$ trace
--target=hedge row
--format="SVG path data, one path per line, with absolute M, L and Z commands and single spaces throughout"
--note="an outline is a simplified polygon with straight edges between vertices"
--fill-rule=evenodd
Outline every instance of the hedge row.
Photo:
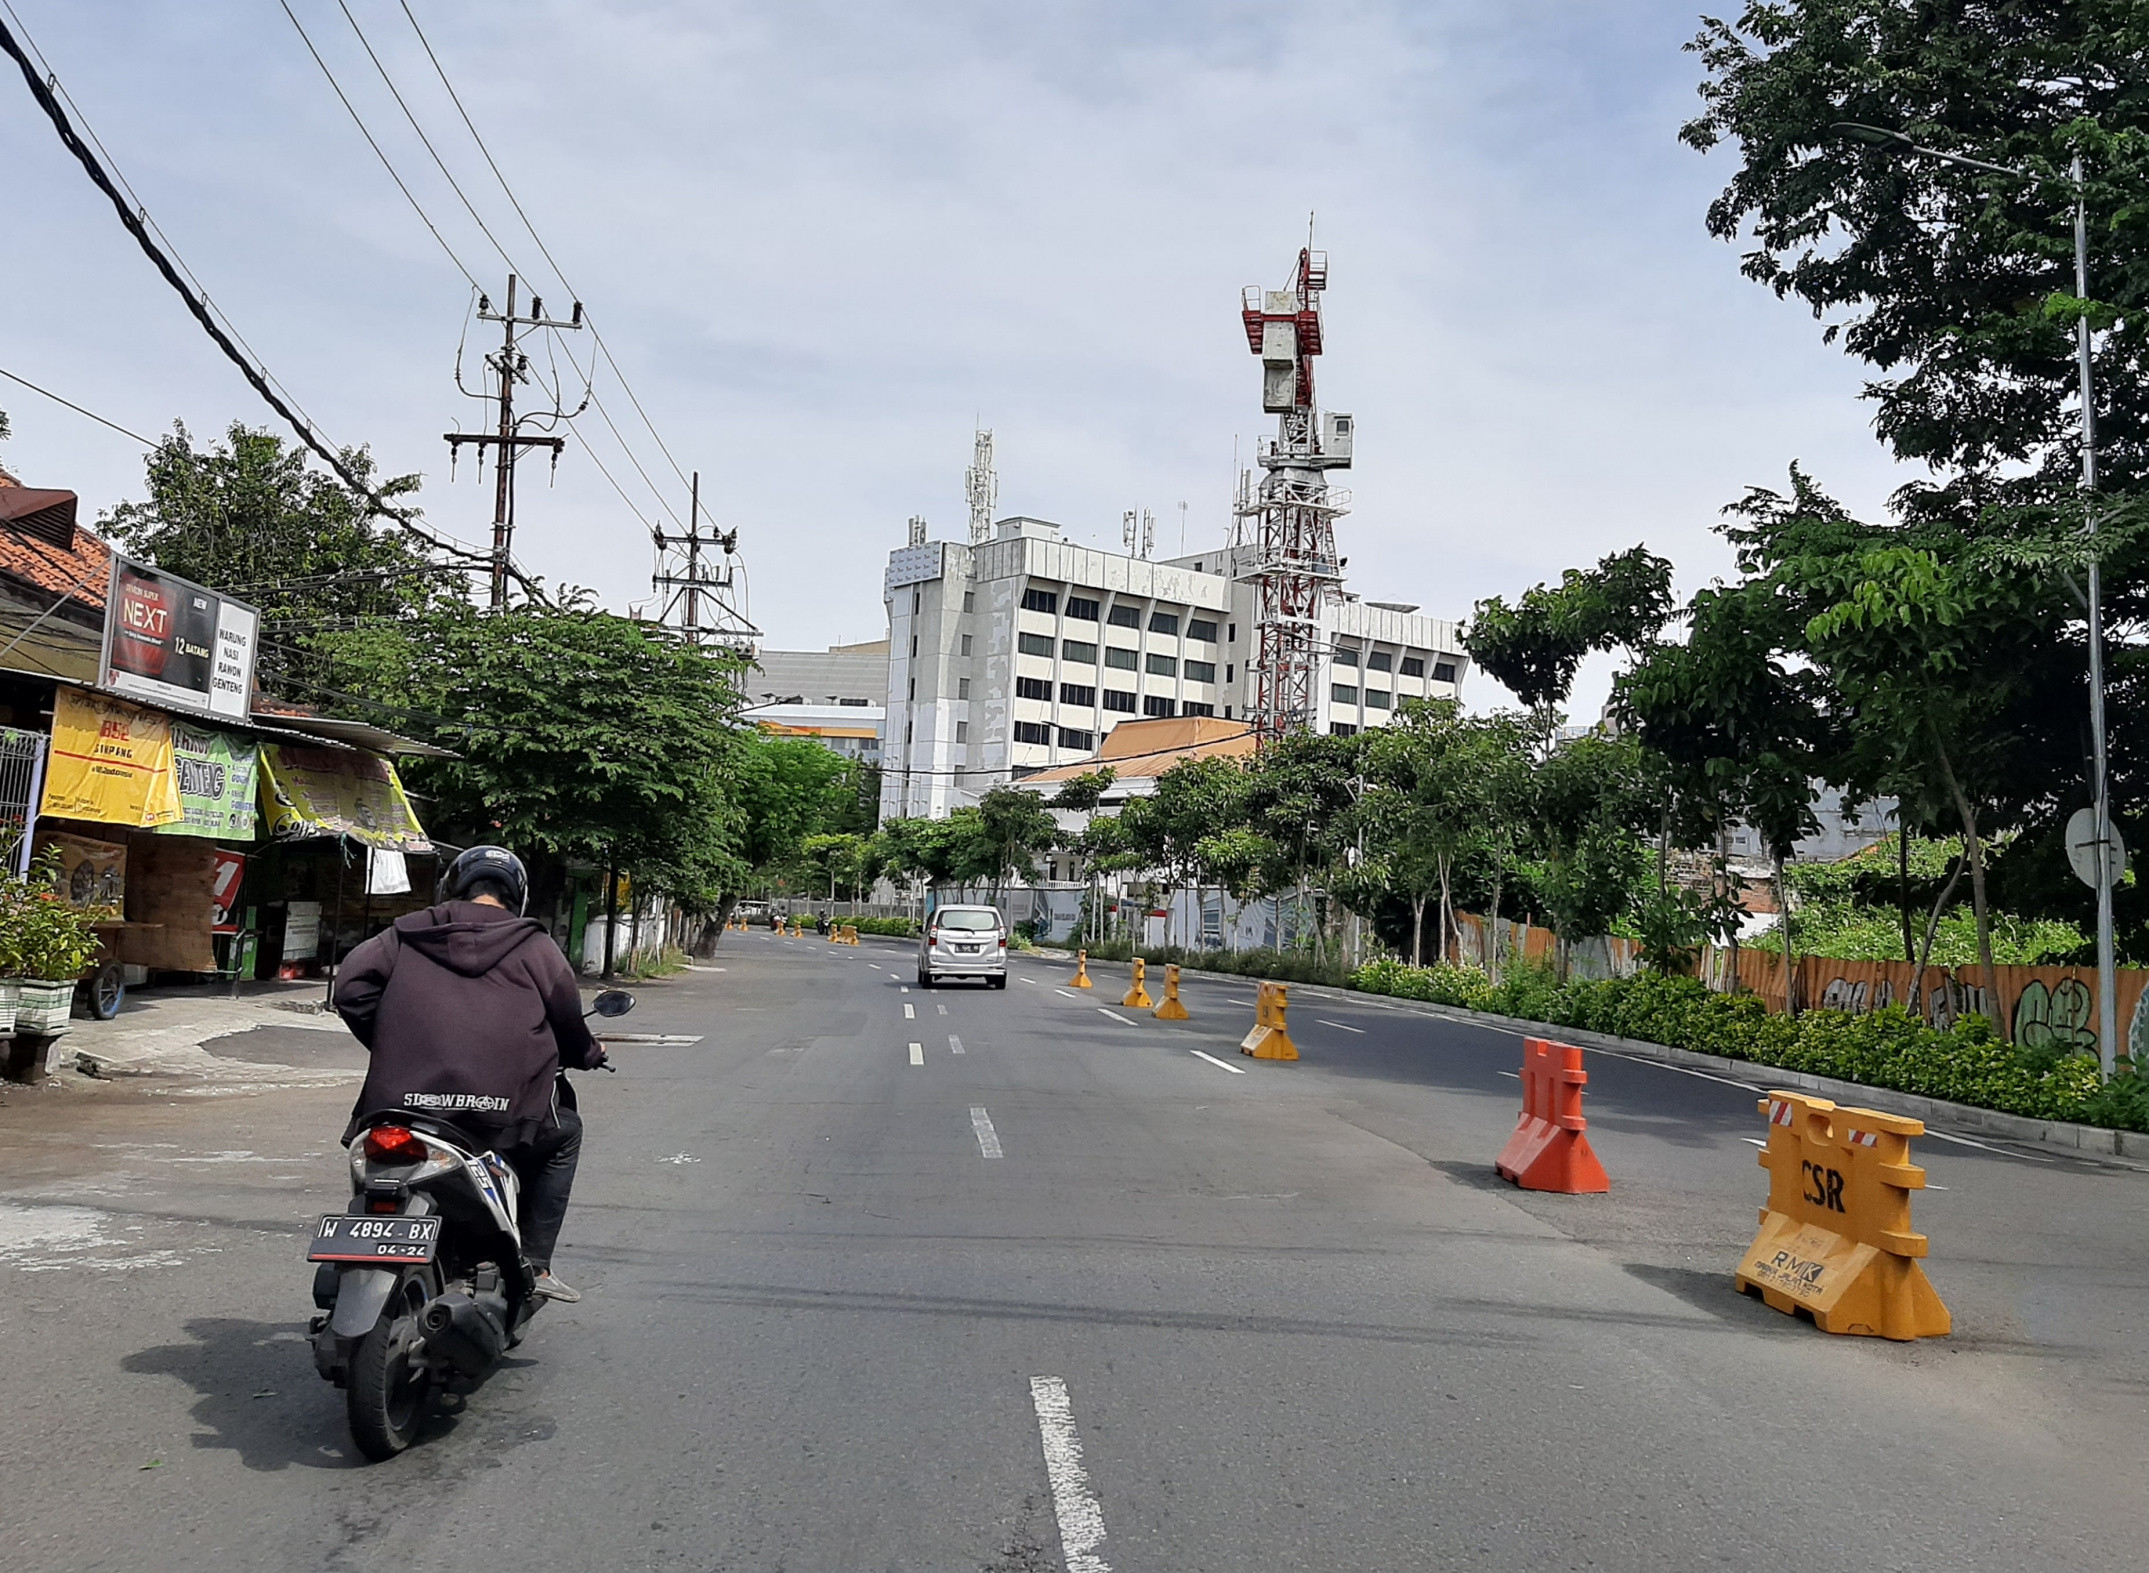
M 1363 966 L 1350 980 L 1357 989 L 1609 1034 L 2027 1116 L 2149 1132 L 2149 1078 L 2128 1073 L 2103 1084 L 2096 1059 L 2019 1050 L 2000 1041 L 1983 1016 L 1970 1017 L 1945 1030 L 1929 1027 L 1898 1005 L 1862 1015 L 1814 1009 L 1795 1017 L 1769 1013 L 1758 998 L 1713 993 L 1696 980 L 1646 972 L 1625 978 L 1559 983 L 1542 970 L 1518 968 L 1497 984 L 1476 968 L 1442 965 L 1418 969 L 1390 959 Z
M 1141 953 L 1149 968 L 1160 971 L 1166 964 L 1178 964 L 1190 970 L 1248 976 L 1274 981 L 1324 984 L 1337 987 L 1350 987 L 1350 975 L 1339 964 L 1317 961 L 1308 952 L 1255 949 L 1229 952 L 1192 949 L 1178 946 L 1144 947 Z M 1124 962 L 1131 959 L 1133 949 L 1124 937 L 1088 943 L 1072 940 L 1061 942 L 1069 949 L 1085 949 L 1092 960 Z
M 911 919 L 899 917 L 887 918 L 857 917 L 836 919 L 837 926 L 854 925 L 859 933 L 895 937 L 915 937 L 918 932 L 918 925 Z

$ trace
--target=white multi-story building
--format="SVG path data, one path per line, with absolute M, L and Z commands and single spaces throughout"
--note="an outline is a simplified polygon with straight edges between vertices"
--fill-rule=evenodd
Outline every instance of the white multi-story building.
M 887 705 L 883 747 L 882 817 L 937 817 L 1029 772 L 1083 759 L 1121 719 L 1189 715 L 1244 719 L 1253 687 L 1246 665 L 1256 654 L 1257 586 L 1236 577 L 1229 549 L 1155 562 L 1062 541 L 1056 523 L 1019 516 L 998 521 L 991 539 L 976 545 L 934 540 L 892 552 L 885 579 L 889 624 Z M 1322 678 L 1316 687 L 1316 728 L 1342 734 L 1388 722 L 1403 699 L 1459 696 L 1468 663 L 1454 623 L 1416 615 L 1416 607 L 1333 591 L 1322 609 Z

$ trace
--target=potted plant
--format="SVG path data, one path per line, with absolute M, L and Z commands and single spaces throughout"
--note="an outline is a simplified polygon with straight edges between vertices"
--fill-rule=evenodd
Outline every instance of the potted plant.
M 22 902 L 17 951 L 23 976 L 15 1026 L 17 1036 L 58 1036 L 69 1030 L 69 1019 L 76 981 L 102 946 L 90 914 L 72 906 L 47 884 L 33 887 Z
M 0 877 L 0 1038 L 14 1034 L 21 990 L 22 974 L 21 944 L 27 903 L 34 895 L 21 879 Z

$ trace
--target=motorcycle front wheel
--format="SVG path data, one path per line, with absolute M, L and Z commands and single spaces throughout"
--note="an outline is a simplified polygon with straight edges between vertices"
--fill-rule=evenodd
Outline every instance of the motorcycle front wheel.
M 422 1362 L 423 1347 L 418 1335 L 417 1315 L 429 1297 L 424 1269 L 413 1269 L 400 1280 L 375 1325 L 361 1338 L 351 1357 L 346 1390 L 349 1426 L 354 1440 L 365 1457 L 376 1462 L 392 1458 L 411 1446 L 422 1427 L 432 1390 L 432 1373 Z

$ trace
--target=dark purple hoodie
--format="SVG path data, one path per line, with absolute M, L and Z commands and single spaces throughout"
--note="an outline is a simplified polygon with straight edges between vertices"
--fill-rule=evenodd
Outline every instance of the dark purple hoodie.
M 489 905 L 456 901 L 408 915 L 352 951 L 338 970 L 334 1006 L 371 1055 L 371 1067 L 354 1111 L 353 1132 L 364 1115 L 415 1111 L 454 1121 L 502 1147 L 525 1143 L 555 1122 L 554 1080 L 562 1064 L 584 1069 L 596 1054 L 573 973 L 541 924 Z

